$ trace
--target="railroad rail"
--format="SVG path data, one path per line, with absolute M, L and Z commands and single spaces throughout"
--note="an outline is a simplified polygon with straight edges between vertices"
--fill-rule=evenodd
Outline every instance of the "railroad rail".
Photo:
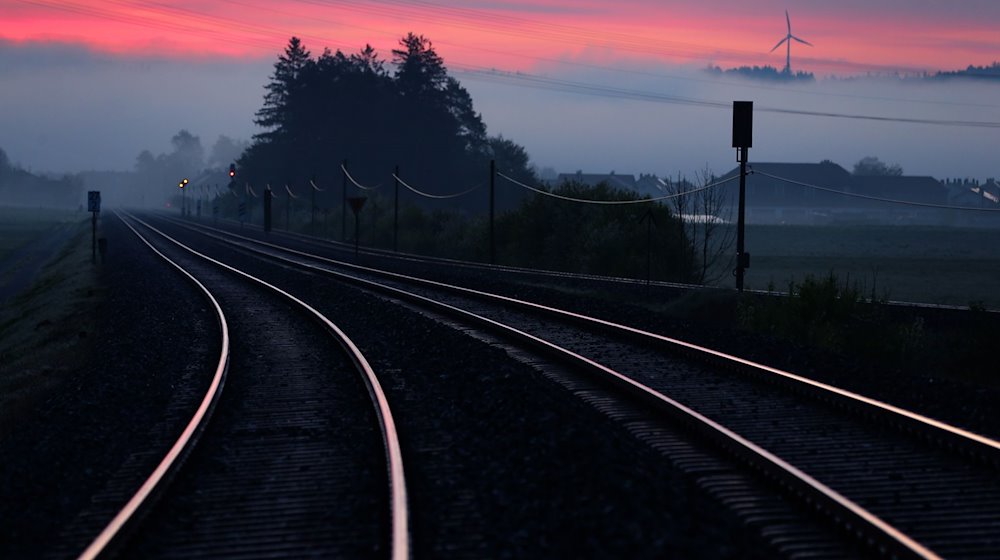
M 414 263 L 452 267 L 457 269 L 504 273 L 517 276 L 585 281 L 607 286 L 649 287 L 667 290 L 716 290 L 726 292 L 728 288 L 698 284 L 570 272 L 485 263 L 396 251 L 374 247 L 359 247 L 358 252 L 363 255 Z M 328 249 L 342 252 L 346 258 L 355 253 L 355 244 L 284 230 L 273 230 L 267 235 L 271 239 L 286 239 L 323 249 Z M 881 303 L 892 307 L 937 310 L 945 312 L 968 312 L 968 306 L 907 301 L 903 300 L 888 300 Z M 762 296 L 788 297 L 787 291 L 746 289 L 746 293 Z M 260 232 L 263 236 L 263 228 L 252 224 L 242 224 L 240 232 Z M 197 225 L 213 230 L 232 233 L 232 231 L 202 224 Z M 989 309 L 984 312 L 997 315 L 1000 310 Z
M 822 509 L 841 526 L 889 554 L 903 557 L 990 556 L 1000 542 L 996 523 L 1000 513 L 1000 491 L 996 479 L 1000 443 L 929 418 L 793 374 L 663 336 L 534 303 L 343 262 L 230 233 L 211 233 L 215 240 L 281 263 L 303 268 L 452 314 L 528 343 L 552 355 L 558 355 L 618 385 L 678 417 L 797 494 L 810 506 Z M 673 368 L 665 354 L 682 354 L 710 364 L 713 371 L 683 369 L 678 375 L 662 375 L 659 370 Z M 620 358 L 593 357 L 608 352 L 604 338 L 617 339 L 612 349 Z M 779 397 L 763 395 L 760 388 L 774 385 L 782 387 Z M 763 421 L 776 424 L 786 422 L 799 433 L 762 425 Z M 721 396 L 712 405 L 704 394 L 715 391 Z M 803 413 L 805 420 L 794 422 L 795 411 Z M 847 420 L 840 419 L 844 410 L 852 411 Z M 971 463 L 954 455 L 974 458 Z M 881 432 L 891 427 L 890 438 Z M 666 393 L 684 395 L 675 399 Z
M 186 428 L 157 467 L 135 494 L 79 557 L 86 559 L 119 553 L 123 550 L 148 552 L 133 536 L 140 526 L 144 534 L 155 516 L 153 512 L 167 500 L 172 487 L 182 475 L 185 463 L 204 448 L 198 444 L 202 436 L 219 422 L 211 423 L 213 414 L 224 400 L 223 389 L 228 376 L 230 386 L 241 381 L 233 381 L 230 328 L 233 323 L 227 319 L 218 297 L 197 276 L 206 276 L 206 270 L 213 269 L 220 275 L 254 285 L 270 298 L 279 298 L 321 325 L 325 332 L 335 340 L 347 363 L 359 374 L 366 390 L 370 411 L 377 420 L 387 481 L 389 540 L 386 546 L 394 560 L 402 560 L 410 557 L 409 517 L 406 485 L 399 440 L 392 414 L 377 376 L 366 358 L 350 338 L 335 324 L 311 306 L 278 287 L 191 249 L 137 218 L 118 214 L 120 218 L 139 239 L 193 282 L 211 303 L 222 329 L 223 341 L 219 363 L 209 390 Z M 305 423 L 296 424 L 290 413 L 276 419 L 275 427 L 244 424 L 240 430 L 254 433 L 254 441 L 273 442 L 267 430 L 291 430 L 307 436 L 331 432 L 311 417 L 330 412 L 320 409 L 301 416 Z M 270 414 L 289 405 L 292 392 L 278 390 L 262 396 L 264 401 L 277 400 L 266 408 Z M 318 468 L 331 467 L 329 462 L 308 456 L 295 459 L 300 467 L 308 469 L 313 461 Z M 219 526 L 226 526 L 239 541 L 239 534 L 247 534 L 243 526 L 225 518 Z M 159 248 L 138 230 L 145 229 L 162 238 L 171 249 Z M 267 461 L 254 458 L 254 454 L 274 452 L 277 447 L 240 450 L 251 456 L 245 460 Z M 311 485 L 293 477 L 288 487 L 298 486 L 301 491 Z M 279 380 L 283 387 L 301 382 L 288 378 Z M 292 437 L 286 446 L 302 445 L 301 438 Z M 322 400 L 315 395 L 305 395 L 307 400 Z M 209 541 L 201 551 L 213 550 Z M 231 512 L 220 512 L 223 517 L 232 517 Z M 294 554 L 294 548 L 286 548 L 284 552 Z M 191 264 L 199 260 L 203 263 L 200 267 Z M 269 516 L 280 512 L 269 509 Z M 218 539 L 219 535 L 211 535 L 211 541 Z M 221 493 L 233 493 L 224 488 Z M 276 473 L 277 478 L 288 476 Z M 263 522 L 259 517 L 253 523 Z M 186 269 L 198 270 L 193 274 Z M 259 418 L 248 423 L 260 422 Z M 218 285 L 218 276 L 213 281 Z

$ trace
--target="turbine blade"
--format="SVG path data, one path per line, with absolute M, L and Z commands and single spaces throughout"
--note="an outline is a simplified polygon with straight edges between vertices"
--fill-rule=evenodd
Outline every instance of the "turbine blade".
M 773 52 L 775 50 L 788 40 L 788 37 L 785 37 L 774 46 L 769 52 Z
M 788 34 L 791 35 L 790 28 L 790 18 L 787 9 L 785 11 L 786 17 L 786 21 L 788 30 Z
M 810 46 L 815 46 L 813 45 L 807 41 L 806 41 L 794 36 L 790 36 L 794 39 L 799 42 Z

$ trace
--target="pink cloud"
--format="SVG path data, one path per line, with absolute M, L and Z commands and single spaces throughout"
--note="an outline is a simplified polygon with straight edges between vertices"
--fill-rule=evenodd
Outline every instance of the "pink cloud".
M 431 38 L 451 63 L 530 70 L 543 63 L 538 58 L 579 57 L 594 61 L 631 60 L 700 65 L 785 64 L 780 52 L 767 52 L 785 33 L 784 3 L 772 0 L 750 3 L 721 0 L 704 0 L 697 2 L 630 0 L 615 3 L 584 1 L 477 0 L 473 2 L 420 1 L 364 2 L 356 0 L 325 2 L 300 1 L 276 4 L 260 0 L 192 2 L 167 6 L 116 4 L 82 0 L 58 4 L 60 9 L 30 5 L 11 9 L 0 38 L 15 41 L 77 42 L 98 50 L 122 54 L 186 57 L 196 56 L 271 57 L 278 53 L 292 35 L 300 36 L 315 54 L 326 47 L 353 51 L 371 42 L 387 59 L 398 38 L 411 30 Z M 793 32 L 816 46 L 793 45 L 793 60 L 817 72 L 853 72 L 866 69 L 949 69 L 988 63 L 1000 53 L 1000 36 L 995 32 L 1000 18 L 1000 3 L 974 0 L 949 8 L 889 0 L 876 1 L 804 2 L 792 11 Z

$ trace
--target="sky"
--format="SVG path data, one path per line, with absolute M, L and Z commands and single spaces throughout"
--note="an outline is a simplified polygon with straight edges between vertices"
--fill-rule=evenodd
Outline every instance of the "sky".
M 38 173 L 131 169 L 140 151 L 168 152 L 171 137 L 183 128 L 200 137 L 207 150 L 220 134 L 247 141 L 258 131 L 252 120 L 277 57 L 294 34 L 316 55 L 325 48 L 353 52 L 370 43 L 387 60 L 400 37 L 411 31 L 428 37 L 452 74 L 468 89 L 491 134 L 501 134 L 525 146 L 536 165 L 561 171 L 687 174 L 706 168 L 723 174 L 736 164 L 731 144 L 731 101 L 752 100 L 755 104 L 753 161 L 834 161 L 848 168 L 868 154 L 902 166 L 906 173 L 944 177 L 1000 177 L 1000 85 L 933 83 L 899 77 L 989 64 L 1000 59 L 1000 3 L 995 0 L 697 0 L 536 0 L 306 0 L 279 2 L 260 0 L 211 0 L 164 2 L 125 0 L 0 0 L 0 146 L 14 163 Z M 792 44 L 791 69 L 815 73 L 816 83 L 781 85 L 710 76 L 706 66 L 785 65 L 785 46 L 771 50 L 787 34 L 786 9 L 794 35 L 812 44 Z

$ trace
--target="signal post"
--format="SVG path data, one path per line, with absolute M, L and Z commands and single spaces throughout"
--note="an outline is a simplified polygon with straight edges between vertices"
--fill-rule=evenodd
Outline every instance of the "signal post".
M 742 293 L 744 287 L 745 268 L 749 268 L 750 255 L 745 250 L 745 212 L 746 168 L 748 157 L 748 150 L 752 145 L 752 125 L 753 101 L 734 101 L 733 110 L 733 147 L 738 149 L 738 160 L 740 164 L 740 174 L 737 231 L 737 262 L 734 272 L 737 290 Z

